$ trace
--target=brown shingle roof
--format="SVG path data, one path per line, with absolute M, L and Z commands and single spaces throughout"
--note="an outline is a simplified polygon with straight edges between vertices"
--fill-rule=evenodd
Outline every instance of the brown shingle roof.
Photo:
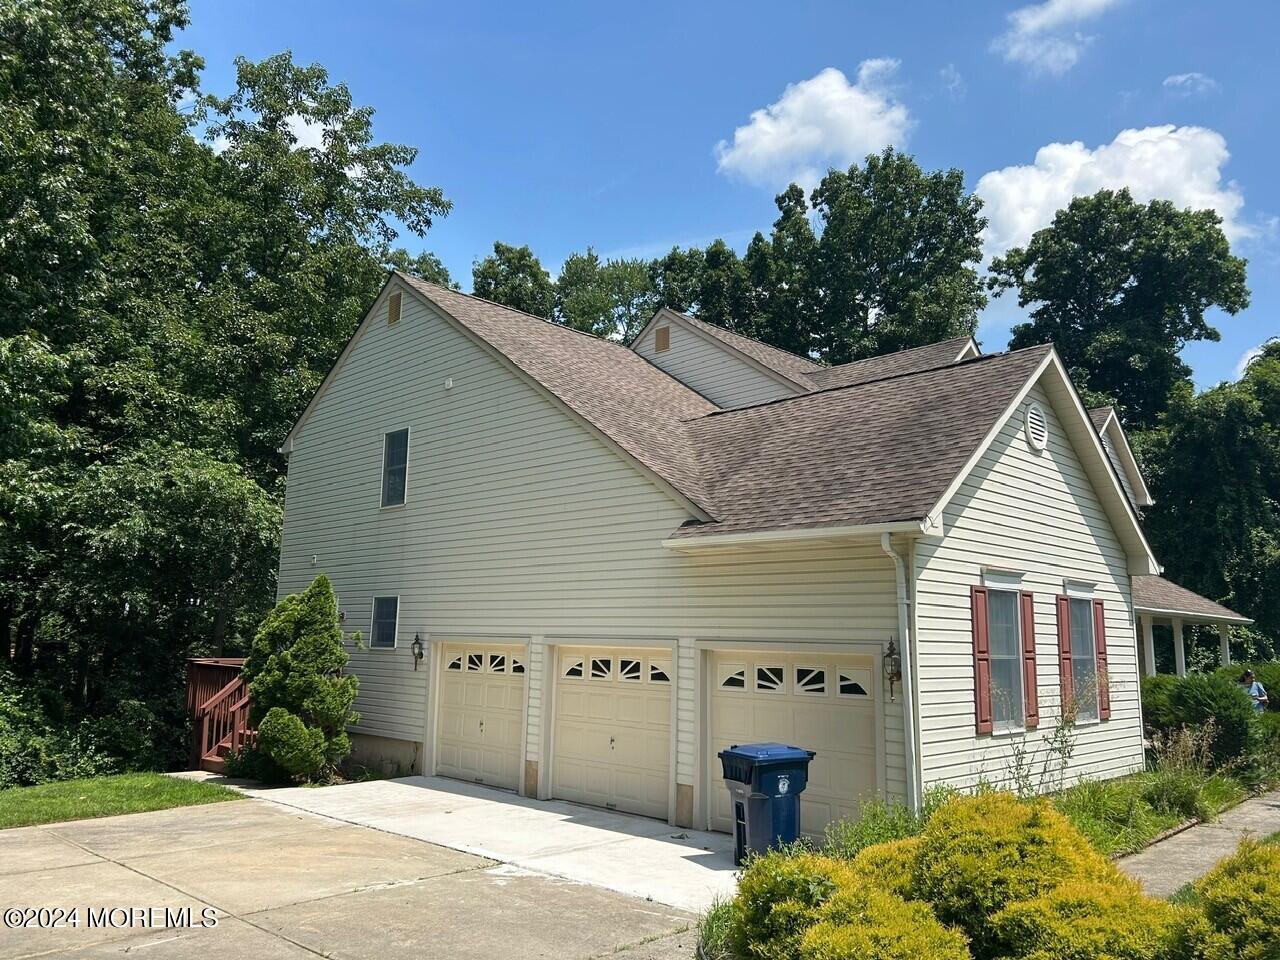
M 718 410 L 714 404 L 625 347 L 518 311 L 399 273 L 398 277 L 504 356 L 681 494 L 708 512 L 709 499 L 683 421 Z
M 858 384 L 904 374 L 918 372 L 955 363 L 958 357 L 971 338 L 959 337 L 920 347 L 901 350 L 896 352 L 836 366 L 821 368 L 808 374 L 808 379 L 817 390 Z
M 976 358 L 942 368 L 715 413 L 689 422 L 691 437 L 701 459 L 705 487 L 714 496 L 716 523 L 687 524 L 673 536 L 680 538 L 764 530 L 878 523 L 925 518 L 1051 349 L 1041 345 L 1005 354 Z
M 699 319 L 676 311 L 670 311 L 685 321 L 692 327 L 728 345 L 776 373 L 803 386 L 808 383 L 807 375 L 823 370 L 822 366 L 810 360 Z
M 1093 425 L 1097 431 L 1101 432 L 1103 428 L 1112 414 L 1113 410 L 1111 406 L 1089 409 L 1088 414 Z
M 1159 576 L 1133 576 L 1132 582 L 1134 608 L 1143 612 L 1182 614 L 1191 617 L 1246 624 L 1254 622 L 1246 617 Z

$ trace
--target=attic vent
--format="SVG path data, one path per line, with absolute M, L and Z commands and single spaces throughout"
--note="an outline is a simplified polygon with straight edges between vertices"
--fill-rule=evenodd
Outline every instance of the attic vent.
M 400 320 L 402 295 L 400 292 L 395 292 L 389 295 L 387 303 L 387 321 L 389 325 L 395 324 Z
M 655 352 L 664 352 L 670 349 L 670 326 L 659 327 L 655 332 Z
M 1027 442 L 1034 451 L 1041 451 L 1046 448 L 1048 437 L 1048 426 L 1046 414 L 1042 407 L 1037 403 L 1031 403 L 1026 407 L 1025 418 L 1025 426 Z

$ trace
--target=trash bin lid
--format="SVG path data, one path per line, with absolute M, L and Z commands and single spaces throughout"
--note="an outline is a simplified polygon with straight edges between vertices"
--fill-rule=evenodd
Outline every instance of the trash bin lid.
M 720 753 L 752 760 L 757 763 L 770 763 L 804 761 L 811 760 L 815 753 L 806 749 L 779 743 L 769 742 L 738 745 L 733 745 Z

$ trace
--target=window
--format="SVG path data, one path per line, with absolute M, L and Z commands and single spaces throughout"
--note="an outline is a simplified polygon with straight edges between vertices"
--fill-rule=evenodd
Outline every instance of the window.
M 619 661 L 619 679 L 625 681 L 634 681 L 638 682 L 642 680 L 642 668 L 641 661 L 637 659 L 621 658 Z
M 523 674 L 526 672 L 524 662 L 517 657 L 512 657 L 510 668 L 510 672 L 513 674 Z
M 373 610 L 369 644 L 370 648 L 392 648 L 396 646 L 398 619 L 398 597 L 374 597 L 373 602 Z
M 666 661 L 652 660 L 649 665 L 649 679 L 651 683 L 670 683 L 670 663 Z
M 591 658 L 590 665 L 590 679 L 611 679 L 612 673 L 612 662 L 611 658 Z
M 466 671 L 471 672 L 481 672 L 483 668 L 484 656 L 482 653 L 467 653 Z
M 655 352 L 664 352 L 670 349 L 670 326 L 659 327 L 655 332 Z
M 1097 656 L 1094 639 L 1092 605 L 1089 599 L 1069 598 L 1069 633 L 1072 688 L 1076 706 L 1076 716 L 1078 720 L 1099 720 L 1098 708 Z
M 864 680 L 869 684 L 869 675 L 861 671 L 854 673 L 848 673 L 841 671 L 838 675 L 838 695 L 843 697 L 854 696 L 864 697 L 868 695 L 866 687 L 860 680 Z
M 992 717 L 995 730 L 1010 730 L 1023 728 L 1025 719 L 1023 688 L 1023 653 L 1019 623 L 1019 593 L 1007 590 L 990 590 L 988 597 Z
M 562 676 L 566 678 L 583 678 L 584 674 L 584 661 L 582 657 L 566 658 L 562 663 Z
M 406 502 L 407 471 L 407 460 L 410 429 L 406 428 L 384 434 L 384 460 L 381 503 L 382 507 L 402 505 Z
M 720 667 L 719 686 L 728 689 L 745 689 L 746 685 L 745 678 L 746 670 L 745 666 L 738 664 L 727 664 Z
M 488 656 L 489 667 L 489 671 L 493 673 L 506 673 L 506 668 L 507 658 L 503 655 L 490 653 Z
M 462 671 L 462 657 L 458 656 L 453 658 L 448 664 L 447 669 L 453 671 Z
M 797 666 L 795 670 L 795 689 L 796 694 L 822 696 L 826 695 L 826 672 L 824 668 Z
M 780 666 L 756 666 L 756 691 L 761 692 L 778 692 L 785 693 L 785 675 L 784 668 Z

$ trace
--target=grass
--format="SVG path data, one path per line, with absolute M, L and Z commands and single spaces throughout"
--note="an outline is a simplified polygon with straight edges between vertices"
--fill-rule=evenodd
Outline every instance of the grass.
M 730 924 L 732 901 L 725 899 L 717 899 L 703 916 L 699 924 L 700 943 L 704 954 L 710 960 L 725 960 L 731 956 L 726 942 Z
M 155 773 L 132 773 L 87 779 L 46 783 L 41 785 L 0 790 L 0 829 L 158 810 L 238 799 L 238 794 L 222 786 L 177 778 Z

